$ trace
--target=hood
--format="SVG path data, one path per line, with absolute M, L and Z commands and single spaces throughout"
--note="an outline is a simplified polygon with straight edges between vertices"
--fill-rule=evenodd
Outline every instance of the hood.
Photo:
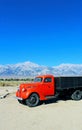
M 20 84 L 20 88 L 29 88 L 38 86 L 38 85 L 42 83 L 39 82 L 35 83 L 35 82 L 31 83 L 26 83 Z

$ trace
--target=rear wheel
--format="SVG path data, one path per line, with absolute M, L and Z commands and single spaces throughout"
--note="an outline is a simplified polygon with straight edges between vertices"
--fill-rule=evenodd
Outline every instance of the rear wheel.
M 82 92 L 80 90 L 76 90 L 71 96 L 72 99 L 75 100 L 80 100 L 82 97 Z
M 35 93 L 33 93 L 33 95 L 32 93 L 28 99 L 26 99 L 25 103 L 26 101 L 26 105 L 28 105 L 30 107 L 34 107 L 38 105 L 39 103 L 39 96 Z

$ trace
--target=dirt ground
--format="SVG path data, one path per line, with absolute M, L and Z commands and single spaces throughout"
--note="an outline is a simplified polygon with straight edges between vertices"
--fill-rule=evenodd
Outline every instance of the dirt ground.
M 19 103 L 18 102 L 14 97 L 15 96 L 15 92 L 17 88 L 14 88 L 14 89 L 10 87 L 9 88 L 5 87 L 7 88 L 0 88 L 0 92 L 8 92 L 10 93 L 6 98 L 0 99 L 0 130 L 82 130 L 82 100 L 78 101 L 69 100 L 65 101 L 61 100 L 56 102 L 52 102 L 44 103 L 38 107 L 30 108 L 27 106 L 23 105 Z

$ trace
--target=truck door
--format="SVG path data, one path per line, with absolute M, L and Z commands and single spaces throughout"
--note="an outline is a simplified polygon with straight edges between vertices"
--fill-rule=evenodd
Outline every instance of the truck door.
M 43 86 L 42 89 L 44 96 L 47 96 L 54 95 L 54 84 L 51 77 L 46 77 L 44 80 Z

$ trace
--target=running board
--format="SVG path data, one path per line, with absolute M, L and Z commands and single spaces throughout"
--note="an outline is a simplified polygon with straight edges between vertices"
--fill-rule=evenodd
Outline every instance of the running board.
M 53 96 L 46 96 L 47 99 L 51 99 L 56 98 L 60 95 L 58 93 Z

